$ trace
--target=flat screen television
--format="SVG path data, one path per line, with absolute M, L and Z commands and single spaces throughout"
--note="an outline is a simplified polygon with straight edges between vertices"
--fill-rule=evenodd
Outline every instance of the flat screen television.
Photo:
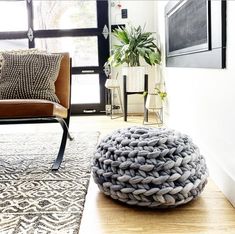
M 165 14 L 166 48 L 166 62 L 167 66 L 192 67 L 224 68 L 225 66 L 226 28 L 225 19 L 226 21 L 226 1 L 220 0 L 216 1 L 202 0 L 182 0 L 180 1 L 169 1 L 166 7 Z

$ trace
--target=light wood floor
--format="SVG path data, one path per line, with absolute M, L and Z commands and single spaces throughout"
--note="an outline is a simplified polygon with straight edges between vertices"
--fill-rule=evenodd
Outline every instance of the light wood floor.
M 186 234 L 195 233 L 208 234 L 206 233 L 221 234 L 226 233 L 235 234 L 235 210 L 219 190 L 211 179 L 207 185 L 200 198 L 184 206 L 169 210 L 157 210 L 141 209 L 132 207 L 128 207 L 113 200 L 100 193 L 96 185 L 91 178 L 86 201 L 83 217 L 79 234 L 155 234 L 157 233 L 161 234 L 165 233 L 172 234 L 184 233 Z M 106 116 L 99 116 L 95 117 L 77 117 L 72 124 L 79 124 L 81 130 L 96 130 L 100 131 L 102 136 L 115 129 L 129 126 L 142 124 L 142 117 L 129 117 L 127 122 L 123 122 L 122 118 L 112 120 Z
M 97 187 L 91 179 L 86 200 L 83 217 L 79 234 L 167 234 L 188 234 L 193 233 L 208 234 L 206 233 L 221 234 L 226 233 L 235 234 L 235 210 L 218 189 L 210 178 L 209 182 L 201 196 L 198 200 L 192 202 L 187 205 L 171 210 L 157 210 L 139 209 L 132 207 L 128 207 L 112 200 L 100 193 Z M 136 125 L 141 125 L 144 117 L 128 117 L 128 122 L 123 122 L 122 118 L 115 119 L 111 120 L 109 116 L 101 116 L 89 117 L 85 116 L 83 117 L 72 117 L 70 127 L 71 131 L 100 131 L 101 137 L 113 130 L 119 128 Z M 15 132 L 54 131 L 61 131 L 59 124 L 44 125 L 30 125 L 0 126 L 0 132 Z

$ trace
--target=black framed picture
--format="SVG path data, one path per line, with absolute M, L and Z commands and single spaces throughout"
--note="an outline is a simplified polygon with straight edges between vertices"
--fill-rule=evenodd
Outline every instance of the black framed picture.
M 226 1 L 221 0 L 217 1 L 201 0 L 186 0 L 182 1 L 176 1 L 168 3 L 165 10 L 166 52 L 166 66 L 185 67 L 225 68 L 226 63 L 225 59 L 226 47 Z

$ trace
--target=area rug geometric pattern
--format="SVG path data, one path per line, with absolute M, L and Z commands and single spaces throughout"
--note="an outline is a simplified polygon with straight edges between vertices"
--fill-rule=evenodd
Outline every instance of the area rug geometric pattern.
M 61 138 L 61 134 L 46 133 L 32 134 L 0 135 L 0 233 L 12 234 L 19 233 L 51 233 L 62 234 L 78 233 L 90 176 L 90 164 L 91 160 L 99 134 L 96 131 L 87 133 L 72 133 L 74 141 L 67 141 L 67 145 L 64 160 L 58 172 L 53 172 L 50 170 L 53 162 L 58 152 Z

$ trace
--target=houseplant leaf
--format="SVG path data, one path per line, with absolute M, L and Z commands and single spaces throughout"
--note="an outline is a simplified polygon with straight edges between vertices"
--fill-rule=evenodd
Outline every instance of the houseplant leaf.
M 112 50 L 112 54 L 108 60 L 109 64 L 113 66 L 117 66 L 121 65 L 125 63 L 129 66 L 140 66 L 140 58 L 143 58 L 147 64 L 151 65 L 160 64 L 161 62 L 161 54 L 160 50 L 154 42 L 155 40 L 152 32 L 144 32 L 141 26 L 135 27 L 131 26 L 128 28 L 122 27 L 116 28 L 112 34 L 117 40 L 119 44 L 118 45 L 114 45 L 114 49 Z

